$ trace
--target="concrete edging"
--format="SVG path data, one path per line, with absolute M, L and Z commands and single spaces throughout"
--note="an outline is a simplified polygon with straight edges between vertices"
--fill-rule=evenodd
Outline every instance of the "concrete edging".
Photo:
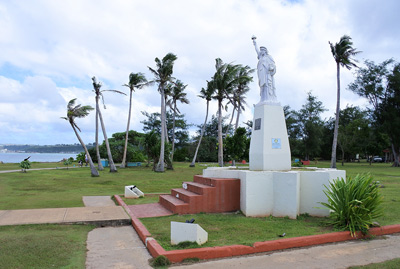
M 135 217 L 127 206 L 118 195 L 114 195 L 118 203 L 125 209 L 132 219 L 132 224 L 141 239 L 146 246 L 152 256 L 155 257 L 162 255 L 166 256 L 171 262 L 180 262 L 186 258 L 212 259 L 252 254 L 286 249 L 299 247 L 303 247 L 353 240 L 363 238 L 367 238 L 371 236 L 378 236 L 396 233 L 400 233 L 400 224 L 371 228 L 369 231 L 369 236 L 363 236 L 361 232 L 357 232 L 356 237 L 351 237 L 350 232 L 346 231 L 342 232 L 336 232 L 325 234 L 289 238 L 260 242 L 255 242 L 253 246 L 237 245 L 214 247 L 166 251 L 161 246 L 151 235 L 139 219 Z

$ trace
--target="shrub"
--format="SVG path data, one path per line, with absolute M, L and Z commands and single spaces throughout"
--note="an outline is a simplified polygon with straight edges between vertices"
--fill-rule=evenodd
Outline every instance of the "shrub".
M 354 178 L 340 179 L 334 180 L 330 183 L 329 187 L 325 186 L 326 190 L 324 192 L 328 198 L 328 203 L 321 202 L 321 204 L 332 211 L 331 214 L 332 221 L 331 222 L 335 227 L 342 228 L 350 231 L 352 236 L 354 237 L 356 231 L 360 231 L 364 234 L 367 233 L 374 219 L 383 215 L 383 210 L 381 206 L 382 198 L 379 192 L 379 183 L 373 181 L 373 177 L 369 174 L 357 174 Z
M 19 165 L 21 169 L 22 172 L 26 173 L 26 170 L 29 169 L 30 169 L 31 165 L 30 161 L 29 160 L 25 160 L 19 163 L 21 164 Z

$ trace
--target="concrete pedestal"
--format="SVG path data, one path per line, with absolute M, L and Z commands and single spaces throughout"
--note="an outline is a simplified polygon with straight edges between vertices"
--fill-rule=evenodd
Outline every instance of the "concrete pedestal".
M 250 170 L 255 171 L 286 171 L 291 169 L 291 155 L 286 125 L 283 108 L 278 104 L 261 103 L 256 105 L 254 109 L 254 116 L 251 140 L 250 145 L 250 152 L 249 156 L 250 162 Z
M 323 191 L 328 184 L 334 179 L 347 177 L 345 170 L 311 168 L 304 170 L 294 168 L 290 171 L 251 171 L 223 168 L 208 168 L 203 171 L 203 175 L 208 177 L 225 178 L 240 178 L 240 209 L 246 216 L 257 217 L 267 216 L 271 215 L 277 217 L 287 217 L 294 219 L 301 214 L 308 213 L 309 215 L 322 217 L 329 216 L 329 210 L 321 208 L 320 202 L 329 202 Z

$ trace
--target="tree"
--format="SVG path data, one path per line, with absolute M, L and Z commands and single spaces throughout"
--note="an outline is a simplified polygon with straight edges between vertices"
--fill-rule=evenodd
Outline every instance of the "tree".
M 353 43 L 350 36 L 345 35 L 341 37 L 339 42 L 334 45 L 330 42 L 329 43 L 331 50 L 333 56 L 335 60 L 337 68 L 337 98 L 336 113 L 336 117 L 332 147 L 331 168 L 336 168 L 336 157 L 337 141 L 339 124 L 340 102 L 340 66 L 345 67 L 350 70 L 353 67 L 358 67 L 355 63 L 354 64 L 355 60 L 351 58 L 360 52 L 355 50 L 356 49 L 352 47 Z
M 254 78 L 249 75 L 254 72 L 254 69 L 252 69 L 248 66 L 240 66 L 240 67 L 237 74 L 237 79 L 238 79 L 236 88 L 233 92 L 233 96 L 232 97 L 234 105 L 234 109 L 236 109 L 237 113 L 235 126 L 234 131 L 235 133 L 237 129 L 239 124 L 239 118 L 242 110 L 246 110 L 244 105 L 246 105 L 245 96 L 250 89 L 249 84 L 253 79 Z
M 99 106 L 99 102 L 100 96 L 102 99 L 104 108 L 106 108 L 104 102 L 104 98 L 102 92 L 107 91 L 115 92 L 121 94 L 126 94 L 116 90 L 100 90 L 102 85 L 101 83 L 97 81 L 95 77 L 92 77 L 93 85 L 95 94 L 96 106 L 96 150 L 99 150 L 98 149 L 98 125 L 97 118 L 101 119 L 100 120 L 101 125 L 104 138 L 106 144 L 107 152 L 110 168 L 110 172 L 117 172 L 117 170 L 113 160 L 108 140 L 107 136 L 106 131 L 105 125 L 103 120 L 101 111 Z M 100 155 L 97 151 L 97 156 L 99 165 L 100 167 L 100 158 L 99 160 Z
M 164 172 L 164 165 L 165 135 L 166 135 L 165 128 L 166 113 L 165 94 L 165 88 L 168 82 L 171 82 L 173 78 L 172 76 L 174 63 L 177 58 L 177 56 L 169 52 L 162 60 L 155 58 L 156 66 L 156 70 L 148 66 L 149 70 L 153 73 L 154 77 L 154 82 L 158 83 L 158 90 L 161 96 L 161 134 L 160 157 L 157 165 L 155 169 L 156 172 Z
M 365 129 L 368 128 L 368 121 L 366 117 L 366 111 L 362 111 L 359 107 L 350 106 L 340 111 L 340 126 L 338 136 L 338 145 L 341 150 L 342 154 L 342 167 L 346 158 L 346 153 L 348 154 L 347 159 L 355 159 L 355 155 L 361 152 L 361 145 L 367 141 L 368 139 L 365 134 Z
M 205 99 L 206 101 L 206 114 L 204 124 L 203 124 L 201 129 L 199 141 L 198 141 L 194 156 L 190 165 L 190 167 L 195 167 L 195 161 L 197 157 L 198 152 L 204 133 L 207 121 L 209 109 L 209 102 L 211 101 L 214 90 L 212 87 L 211 83 L 207 81 L 207 89 L 202 88 L 201 92 L 200 90 L 200 95 L 197 95 L 201 98 Z
M 218 101 L 218 162 L 219 166 L 223 166 L 223 146 L 222 123 L 222 112 L 223 102 L 228 96 L 232 91 L 236 85 L 237 81 L 237 73 L 240 66 L 239 65 L 225 64 L 223 62 L 220 58 L 217 58 L 215 68 L 216 66 L 216 71 L 211 81 L 212 86 L 215 90 L 213 98 Z
M 393 166 L 398 167 L 399 165 L 399 148 L 400 144 L 399 137 L 400 121 L 399 117 L 400 113 L 400 101 L 399 97 L 400 85 L 400 68 L 399 64 L 395 64 L 393 70 L 389 72 L 388 67 L 395 62 L 390 58 L 378 65 L 371 61 L 366 60 L 365 62 L 366 68 L 358 68 L 355 81 L 349 85 L 349 89 L 360 96 L 367 98 L 372 107 L 371 114 L 374 120 L 375 128 L 386 134 L 389 138 L 394 158 Z
M 322 134 L 323 122 L 320 117 L 321 113 L 326 110 L 323 106 L 322 102 L 317 100 L 317 96 L 313 96 L 311 92 L 307 92 L 307 102 L 302 107 L 299 112 L 296 112 L 297 122 L 298 126 L 295 128 L 299 128 L 299 136 L 301 140 L 302 144 L 302 150 L 306 160 L 310 160 L 310 156 L 317 157 L 320 152 L 321 145 L 322 141 Z
M 21 172 L 26 173 L 26 170 L 29 169 L 30 169 L 31 165 L 30 161 L 28 160 L 25 160 L 21 161 L 19 165 L 21 169 Z
M 128 140 L 130 121 L 131 117 L 132 101 L 132 95 L 136 88 L 137 89 L 141 89 L 145 86 L 149 84 L 144 74 L 140 73 L 131 73 L 129 76 L 129 80 L 128 84 L 126 84 L 122 85 L 128 87 L 130 91 L 129 104 L 129 108 L 127 126 L 126 130 L 125 141 L 123 157 L 120 167 L 121 168 L 125 168 L 126 163 L 126 159 L 128 144 Z
M 172 138 L 172 145 L 171 156 L 170 158 L 172 162 L 173 160 L 174 153 L 175 147 L 175 125 L 176 117 L 177 113 L 181 114 L 180 113 L 179 109 L 177 107 L 177 103 L 178 101 L 182 103 L 188 104 L 190 103 L 186 96 L 187 95 L 184 91 L 187 86 L 183 84 L 180 80 L 177 80 L 172 86 L 171 93 L 170 91 L 171 98 L 167 103 L 173 112 L 173 117 Z
M 84 150 L 89 162 L 91 171 L 91 175 L 98 178 L 99 174 L 94 165 L 91 157 L 86 146 L 85 145 L 83 141 L 79 135 L 78 130 L 79 132 L 81 131 L 77 124 L 75 122 L 75 118 L 82 118 L 86 117 L 93 108 L 90 106 L 82 106 L 79 104 L 75 106 L 76 98 L 71 100 L 70 100 L 67 106 L 67 117 L 62 117 L 62 119 L 64 119 L 68 121 L 73 129 L 78 139 Z
M 246 129 L 242 127 L 239 127 L 235 132 L 233 136 L 227 136 L 225 140 L 226 146 L 226 151 L 227 155 L 231 158 L 232 162 L 232 166 L 236 166 L 235 162 L 236 160 L 247 159 L 246 153 L 246 149 L 247 145 L 249 145 L 247 136 L 246 135 Z

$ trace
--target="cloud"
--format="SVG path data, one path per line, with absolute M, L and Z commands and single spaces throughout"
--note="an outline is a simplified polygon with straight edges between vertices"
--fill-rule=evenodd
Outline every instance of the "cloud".
M 181 105 L 180 109 L 189 123 L 202 124 L 205 114 L 205 101 L 196 96 L 215 71 L 215 59 L 219 57 L 224 61 L 256 67 L 257 59 L 251 39 L 256 34 L 258 45 L 267 46 L 277 65 L 276 83 L 278 100 L 283 104 L 298 110 L 305 101 L 307 92 L 311 90 L 328 110 L 323 116 L 327 118 L 333 116 L 336 103 L 336 67 L 330 51 L 328 41 L 337 42 L 344 33 L 353 37 L 354 46 L 363 52 L 357 58 L 361 61 L 368 59 L 379 62 L 398 55 L 400 41 L 396 10 L 400 9 L 400 2 L 395 0 L 380 2 L 375 0 L 301 1 L 274 0 L 270 1 L 252 0 L 216 1 L 206 0 L 161 2 L 156 0 L 140 1 L 78 1 L 40 1 L 0 2 L 0 50 L 0 126 L 3 131 L 0 136 L 0 143 L 28 142 L 44 144 L 67 143 L 76 143 L 76 139 L 69 126 L 58 117 L 65 115 L 67 102 L 74 97 L 83 105 L 95 105 L 91 77 L 96 76 L 103 84 L 102 90 L 113 89 L 128 92 L 128 88 L 121 86 L 127 82 L 130 72 L 144 72 L 148 79 L 153 79 L 148 67 L 155 67 L 155 57 L 161 58 L 170 51 L 178 55 L 174 68 L 174 76 L 188 85 L 187 92 L 191 105 Z M 109 92 L 103 92 L 107 108 L 103 113 L 108 135 L 125 130 L 126 125 L 129 97 Z M 143 116 L 140 111 L 159 112 L 160 98 L 155 85 L 137 91 L 133 94 L 132 129 L 141 131 Z M 344 89 L 354 78 L 351 71 L 342 70 L 342 108 L 348 104 L 365 105 L 365 100 Z M 260 100 L 256 74 L 247 98 L 248 106 L 242 115 L 241 122 L 252 120 L 252 105 Z M 86 118 L 79 120 L 85 142 L 94 142 L 94 112 Z M 210 114 L 215 114 L 217 109 L 213 101 L 210 105 Z

